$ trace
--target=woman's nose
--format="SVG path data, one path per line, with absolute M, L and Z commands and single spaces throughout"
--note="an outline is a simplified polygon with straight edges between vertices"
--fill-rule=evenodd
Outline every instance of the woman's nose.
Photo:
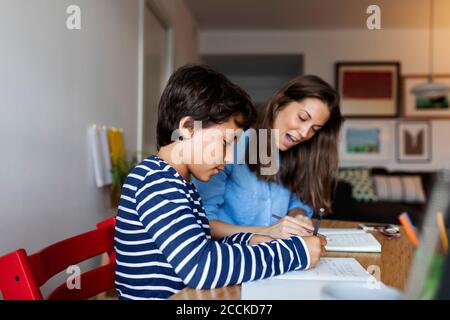
M 303 140 L 308 137 L 309 129 L 310 128 L 303 128 L 297 132 L 299 133 L 301 139 Z

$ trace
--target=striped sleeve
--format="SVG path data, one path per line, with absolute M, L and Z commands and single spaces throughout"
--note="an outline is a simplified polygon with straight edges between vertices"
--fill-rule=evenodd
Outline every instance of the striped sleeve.
M 248 245 L 251 238 L 254 234 L 250 233 L 237 233 L 223 238 L 221 239 L 220 240 L 221 243 L 225 243 L 232 244 L 237 243 L 245 245 Z
M 136 209 L 140 220 L 148 234 L 184 283 L 191 288 L 204 289 L 219 287 L 277 275 L 290 271 L 309 268 L 309 254 L 303 239 L 299 237 L 293 237 L 286 240 L 275 240 L 271 242 L 252 246 L 227 240 L 220 242 L 209 239 L 192 211 L 187 194 L 183 189 L 166 179 L 161 179 L 162 171 L 155 174 L 149 173 L 136 192 Z M 248 241 L 249 235 L 242 235 L 242 242 Z M 150 183 L 151 188 L 147 187 Z

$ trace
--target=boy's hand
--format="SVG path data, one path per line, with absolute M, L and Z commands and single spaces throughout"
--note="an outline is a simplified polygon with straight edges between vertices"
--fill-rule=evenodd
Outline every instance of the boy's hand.
M 306 243 L 310 256 L 310 268 L 312 268 L 316 266 L 320 259 L 320 258 L 325 251 L 326 240 L 324 237 L 316 236 L 309 236 L 307 237 L 303 237 L 303 239 Z
M 321 243 L 323 247 L 323 253 L 327 252 L 326 251 L 325 247 L 327 244 L 327 239 L 326 237 L 322 235 L 318 235 L 317 237 L 321 240 Z

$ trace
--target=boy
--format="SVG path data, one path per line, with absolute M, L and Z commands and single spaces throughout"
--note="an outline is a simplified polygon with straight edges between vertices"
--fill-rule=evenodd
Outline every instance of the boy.
M 136 166 L 128 176 L 124 184 L 116 223 L 115 244 L 117 262 L 116 273 L 116 286 L 120 299 L 166 299 L 187 286 L 200 289 L 214 288 L 277 275 L 293 270 L 305 269 L 314 266 L 320 257 L 324 245 L 318 237 L 292 237 L 286 240 L 274 240 L 264 236 L 247 233 L 241 233 L 216 241 L 212 240 L 208 221 L 199 195 L 194 185 L 189 182 L 190 174 L 202 181 L 207 181 L 225 167 L 223 163 L 229 160 L 236 135 L 230 133 L 242 128 L 248 128 L 255 120 L 256 112 L 247 94 L 222 75 L 205 66 L 189 65 L 178 69 L 171 77 L 160 99 L 157 130 L 158 155 L 149 157 Z M 204 159 L 204 153 L 211 148 L 217 152 L 210 153 L 209 161 Z M 174 133 L 178 133 L 178 139 L 174 139 Z

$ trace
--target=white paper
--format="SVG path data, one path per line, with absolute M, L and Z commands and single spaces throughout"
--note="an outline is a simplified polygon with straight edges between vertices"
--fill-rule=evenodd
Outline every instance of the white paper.
M 313 269 L 302 271 L 294 271 L 278 276 L 272 278 L 243 283 L 241 287 L 241 298 L 244 300 L 274 300 L 281 299 L 285 300 L 316 299 L 330 299 L 322 293 L 323 288 L 334 283 L 340 283 L 350 288 L 356 284 L 360 284 L 361 286 L 382 287 L 383 283 L 379 282 L 372 276 L 353 258 L 321 258 L 317 266 Z
M 366 252 L 377 253 L 381 252 L 381 245 L 372 234 L 365 232 L 364 230 L 358 229 L 321 228 L 320 233 L 327 237 L 327 241 L 326 250 L 329 251 L 352 252 Z
M 325 280 L 348 281 L 367 281 L 371 276 L 359 263 L 355 258 L 329 258 L 325 257 L 320 259 L 320 260 L 316 267 L 308 270 L 298 271 L 292 271 L 274 278 L 279 279 L 286 279 L 309 280 Z
M 91 125 L 88 130 L 88 134 L 89 142 L 93 160 L 94 171 L 96 183 L 96 186 L 100 188 L 106 185 L 111 184 L 112 180 L 111 169 L 111 160 L 108 141 L 107 132 L 106 128 L 100 128 L 96 125 Z
M 112 183 L 112 179 L 111 168 L 112 167 L 111 160 L 110 150 L 109 145 L 107 131 L 107 129 L 108 128 L 104 127 L 99 129 L 100 145 L 101 149 L 101 153 L 103 165 L 102 169 L 103 175 L 103 181 L 105 185 L 108 185 Z
M 90 148 L 92 153 L 94 170 L 95 178 L 97 187 L 101 187 L 104 186 L 103 171 L 103 163 L 100 144 L 100 139 L 98 130 L 96 125 L 92 125 L 94 126 L 89 127 L 88 132 Z
M 272 279 L 258 280 L 242 284 L 241 295 L 241 300 L 324 300 L 349 299 L 345 297 L 340 298 L 328 296 L 324 290 L 327 287 L 338 285 L 347 288 L 346 294 L 352 296 L 349 298 L 353 300 L 358 299 L 368 300 L 375 299 L 392 299 L 392 292 L 386 294 L 386 290 L 393 290 L 380 282 L 371 282 L 353 281 L 349 282 L 343 281 L 330 281 L 320 280 L 316 281 L 304 280 L 277 279 L 273 278 Z
M 322 289 L 331 282 L 329 281 L 305 281 L 299 280 L 277 279 L 274 278 L 270 279 L 266 279 L 243 283 L 241 287 L 241 300 L 308 300 L 310 299 L 317 300 L 326 298 L 322 294 Z
M 325 235 L 325 236 L 335 234 L 362 234 L 366 233 L 364 230 L 355 228 L 320 228 L 319 231 L 319 233 Z

